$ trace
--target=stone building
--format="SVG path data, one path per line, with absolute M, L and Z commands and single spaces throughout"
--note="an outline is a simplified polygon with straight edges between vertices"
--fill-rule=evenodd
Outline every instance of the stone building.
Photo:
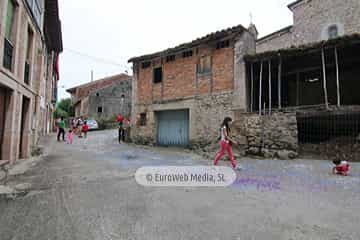
M 77 117 L 81 116 L 86 117 L 100 118 L 104 119 L 109 118 L 115 114 L 122 113 L 129 116 L 131 109 L 132 77 L 125 74 L 116 75 L 101 79 L 74 87 L 67 90 L 71 95 L 72 102 L 75 108 L 75 116 Z
M 343 1 L 339 0 L 298 0 L 288 6 L 294 16 L 294 24 L 262 38 L 257 40 L 256 53 L 245 57 L 245 61 L 247 72 L 247 115 L 239 115 L 239 127 L 248 140 L 251 152 L 272 155 L 280 150 L 285 149 L 297 152 L 299 145 L 315 144 L 318 152 L 322 152 L 318 149 L 330 142 L 336 143 L 323 152 L 338 148 L 349 149 L 348 153 L 358 151 L 356 136 L 360 133 L 359 122 L 360 97 L 357 91 L 360 86 L 359 81 L 360 71 L 359 67 L 360 43 L 360 2 L 356 0 Z M 346 141 L 347 147 L 339 147 L 339 141 Z M 265 131 L 260 130 L 267 126 L 272 126 Z
M 156 53 L 130 59 L 133 64 L 134 75 L 132 101 L 132 122 L 136 124 L 132 129 L 132 137 L 135 142 L 149 142 L 164 145 L 187 145 L 198 142 L 205 143 L 217 138 L 219 134 L 219 125 L 225 116 L 233 116 L 233 109 L 246 110 L 246 96 L 244 55 L 255 52 L 255 34 L 253 25 L 249 30 L 240 25 L 235 27 L 213 33 L 193 41 Z
M 29 157 L 31 150 L 38 142 L 39 135 L 45 134 L 52 130 L 52 113 L 54 113 L 57 94 L 57 82 L 59 78 L 58 65 L 58 57 L 62 50 L 62 42 L 61 25 L 58 13 L 58 0 L 1 0 L 0 5 L 0 57 L 1 61 L 0 68 L 0 159 L 10 160 L 13 164 L 16 159 Z
M 360 2 L 357 0 L 348 0 L 345 2 L 341 0 L 298 0 L 288 5 L 288 8 L 293 12 L 293 24 L 261 38 L 257 40 L 257 45 L 256 52 L 258 53 L 297 46 L 321 41 L 346 35 L 351 35 L 360 31 L 360 23 L 359 19 L 360 13 Z

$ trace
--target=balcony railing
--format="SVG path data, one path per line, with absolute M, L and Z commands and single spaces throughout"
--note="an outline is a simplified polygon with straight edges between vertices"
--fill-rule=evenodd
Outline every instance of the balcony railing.
M 3 66 L 10 71 L 12 71 L 13 53 L 13 46 L 10 41 L 9 41 L 5 38 L 4 52 L 3 61 Z
M 25 63 L 24 76 L 24 80 L 25 84 L 28 84 L 29 86 L 30 80 L 30 64 L 27 60 Z

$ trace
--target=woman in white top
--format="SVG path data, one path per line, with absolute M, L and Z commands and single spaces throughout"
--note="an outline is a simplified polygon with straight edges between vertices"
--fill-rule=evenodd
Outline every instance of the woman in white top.
M 225 152 L 227 152 L 231 161 L 233 168 L 238 170 L 242 169 L 240 165 L 239 166 L 234 158 L 232 148 L 232 144 L 237 144 L 236 142 L 229 137 L 230 129 L 229 125 L 232 121 L 231 117 L 226 117 L 221 125 L 221 130 L 220 151 L 216 154 L 214 162 L 214 165 L 217 165 L 219 160 L 224 156 Z

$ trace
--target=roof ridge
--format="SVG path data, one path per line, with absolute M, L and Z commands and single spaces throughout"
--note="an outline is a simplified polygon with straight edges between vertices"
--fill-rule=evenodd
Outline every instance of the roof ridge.
M 138 57 L 134 57 L 128 60 L 128 62 L 131 62 L 148 58 L 152 58 L 156 57 L 160 54 L 173 52 L 182 50 L 182 48 L 189 48 L 195 46 L 193 45 L 198 45 L 204 42 L 212 40 L 219 37 L 218 35 L 226 33 L 232 31 L 236 31 L 240 32 L 247 31 L 247 29 L 240 24 L 235 26 L 226 28 L 216 31 L 195 39 L 191 41 L 180 44 L 174 47 L 170 48 L 164 50 L 149 54 L 146 54 Z
M 95 84 L 102 81 L 109 80 L 113 78 L 120 77 L 128 77 L 129 79 L 133 77 L 130 75 L 128 75 L 124 73 L 119 73 L 121 74 L 117 74 L 115 75 L 109 76 L 99 79 L 89 82 L 75 86 L 66 90 L 67 92 L 74 89 L 85 87 L 90 85 Z M 120 81 L 126 80 L 124 79 L 117 79 Z

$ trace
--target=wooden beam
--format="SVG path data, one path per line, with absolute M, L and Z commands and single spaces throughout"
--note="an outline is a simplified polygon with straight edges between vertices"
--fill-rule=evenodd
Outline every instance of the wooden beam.
M 323 79 L 324 99 L 325 97 L 325 105 L 328 110 L 329 107 L 328 98 L 327 87 L 326 70 L 325 55 L 323 47 L 321 51 L 322 61 L 323 78 Z
M 340 87 L 339 78 L 339 71 L 338 58 L 338 54 L 337 47 L 335 47 L 334 51 L 335 55 L 335 59 L 336 71 L 336 76 L 337 92 L 337 106 L 340 107 L 341 105 Z
M 268 63 L 269 67 L 269 81 L 268 79 L 269 83 L 269 115 L 271 115 L 272 102 L 272 98 L 271 93 L 272 95 L 271 79 L 271 61 L 270 59 Z
M 279 59 L 278 70 L 278 106 L 280 110 L 282 108 L 281 99 L 281 89 L 282 91 L 281 85 L 282 69 L 282 59 L 280 55 Z
M 251 63 L 251 94 L 250 107 L 252 113 L 253 111 L 254 95 L 254 74 L 253 63 Z
M 261 60 L 260 73 L 260 78 L 259 83 L 260 81 L 259 88 L 259 115 L 263 114 L 262 113 L 261 110 L 262 112 L 262 77 L 263 67 L 263 63 Z

